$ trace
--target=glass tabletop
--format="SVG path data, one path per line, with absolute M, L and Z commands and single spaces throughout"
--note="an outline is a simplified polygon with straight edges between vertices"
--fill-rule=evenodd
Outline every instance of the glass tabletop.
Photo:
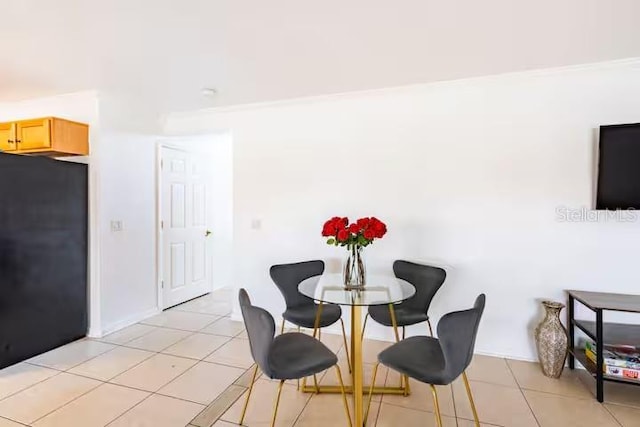
M 301 282 L 298 289 L 303 295 L 325 303 L 354 306 L 355 305 L 364 306 L 381 305 L 401 302 L 415 295 L 415 287 L 408 282 L 389 275 L 367 275 L 367 285 L 361 290 L 344 290 L 342 274 L 324 274 L 318 276 L 314 276 Z

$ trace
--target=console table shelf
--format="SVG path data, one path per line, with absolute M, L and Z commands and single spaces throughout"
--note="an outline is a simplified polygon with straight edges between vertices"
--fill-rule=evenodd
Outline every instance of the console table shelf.
M 603 372 L 604 360 L 603 354 L 605 345 L 629 344 L 640 345 L 640 325 L 635 325 L 603 322 L 603 311 L 614 311 L 636 313 L 640 313 L 640 296 L 606 293 L 568 290 L 568 308 L 567 312 L 569 333 L 569 368 L 574 369 L 576 360 L 590 372 L 596 380 L 596 397 L 599 402 L 604 402 L 604 381 L 610 381 L 635 385 L 640 385 L 640 380 L 619 377 L 608 375 Z M 584 349 L 575 347 L 575 331 L 576 327 L 582 331 L 595 342 L 597 363 L 588 359 Z M 575 319 L 575 301 L 577 301 L 595 313 L 596 317 L 595 322 Z
M 591 375 L 595 378 L 597 377 L 596 369 L 596 365 L 591 360 L 587 358 L 585 351 L 582 349 L 572 349 L 570 351 L 573 357 L 580 362 Z M 609 381 L 629 384 L 640 385 L 640 380 L 636 380 L 632 379 L 619 377 L 608 375 L 603 373 L 603 381 Z

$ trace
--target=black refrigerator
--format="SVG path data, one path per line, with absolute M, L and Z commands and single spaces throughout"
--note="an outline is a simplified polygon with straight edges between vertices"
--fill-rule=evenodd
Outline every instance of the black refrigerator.
M 0 369 L 85 336 L 87 331 L 88 295 L 88 165 L 45 158 L 14 155 L 0 153 Z

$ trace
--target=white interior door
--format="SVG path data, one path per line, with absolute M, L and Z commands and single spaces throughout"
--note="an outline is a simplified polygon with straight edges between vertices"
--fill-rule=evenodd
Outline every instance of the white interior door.
M 162 273 L 163 308 L 168 308 L 209 292 L 211 288 L 207 221 L 209 205 L 207 201 L 207 175 L 202 161 L 196 154 L 168 147 L 161 147 L 161 209 Z

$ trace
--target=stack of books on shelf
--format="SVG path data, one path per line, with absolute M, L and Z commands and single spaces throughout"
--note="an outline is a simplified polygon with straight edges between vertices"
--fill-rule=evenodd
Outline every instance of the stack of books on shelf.
M 606 375 L 623 378 L 640 380 L 640 348 L 635 346 L 621 345 L 605 345 L 603 353 L 604 358 L 603 371 Z M 584 344 L 586 357 L 596 365 L 596 346 L 594 342 L 586 340 Z

